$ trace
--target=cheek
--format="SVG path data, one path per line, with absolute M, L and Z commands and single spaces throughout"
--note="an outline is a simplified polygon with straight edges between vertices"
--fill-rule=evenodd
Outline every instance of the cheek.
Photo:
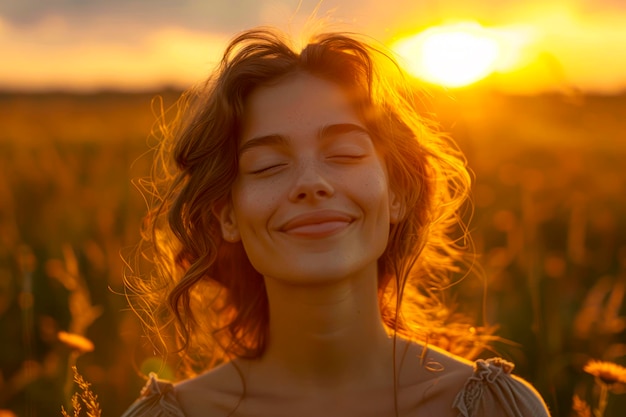
M 243 234 L 250 233 L 258 234 L 257 228 L 265 228 L 278 199 L 277 186 L 271 181 L 264 183 L 247 184 L 246 182 L 236 183 L 233 189 L 233 200 L 234 212 L 237 223 L 242 234 L 242 239 L 247 238 Z
M 375 210 L 380 221 L 386 221 L 389 217 L 389 206 L 390 192 L 387 177 L 383 169 L 377 169 L 375 170 L 371 170 L 365 181 L 363 181 L 363 197 L 364 201 L 367 201 L 369 207 L 373 210 Z

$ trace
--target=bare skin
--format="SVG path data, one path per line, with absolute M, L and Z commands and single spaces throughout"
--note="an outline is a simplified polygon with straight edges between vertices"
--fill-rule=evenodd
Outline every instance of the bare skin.
M 260 361 L 236 361 L 221 366 L 196 378 L 184 382 L 176 386 L 178 399 L 187 417 L 223 417 L 227 416 L 246 417 L 282 416 L 287 417 L 297 416 L 310 417 L 365 417 L 398 416 L 407 417 L 431 415 L 456 417 L 459 413 L 451 408 L 454 399 L 472 373 L 472 368 L 470 363 L 429 347 L 424 363 L 419 359 L 423 346 L 399 339 L 397 348 L 399 373 L 397 390 L 393 389 L 393 376 L 381 380 L 355 381 L 354 386 L 345 386 L 340 389 L 330 387 L 313 389 L 301 388 L 302 382 L 295 386 L 271 374 L 265 374 Z M 246 383 L 245 394 L 242 387 L 244 379 Z M 397 400 L 397 415 L 395 404 Z M 364 364 L 365 369 L 370 368 Z
M 377 287 L 377 261 L 385 249 L 390 224 L 399 220 L 402 210 L 401 203 L 389 186 L 385 166 L 352 106 L 348 94 L 337 86 L 308 74 L 299 74 L 253 92 L 247 104 L 239 176 L 233 189 L 233 200 L 217 213 L 225 240 L 242 243 L 253 265 L 265 278 L 270 310 L 269 341 L 263 356 L 256 360 L 236 360 L 176 386 L 178 399 L 187 417 L 263 416 L 344 417 L 441 415 L 442 404 L 449 404 L 450 416 L 456 415 L 451 408 L 454 397 L 472 372 L 470 364 L 440 352 L 429 350 L 424 357 L 423 346 L 398 337 L 395 342 L 386 332 L 379 313 Z M 438 363 L 438 370 L 428 369 L 431 363 Z

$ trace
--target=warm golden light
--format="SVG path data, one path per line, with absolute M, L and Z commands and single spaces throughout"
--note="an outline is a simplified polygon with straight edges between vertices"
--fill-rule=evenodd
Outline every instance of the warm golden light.
M 414 36 L 396 42 L 392 47 L 404 60 L 410 73 L 423 80 L 448 87 L 462 87 L 480 80 L 494 72 L 513 67 L 519 62 L 519 54 L 515 52 L 523 45 L 521 32 L 516 35 L 511 31 L 487 29 L 476 23 L 467 22 L 450 25 L 432 27 Z
M 608 8 L 592 13 L 562 2 L 522 4 L 493 19 L 491 26 L 482 26 L 474 21 L 433 26 L 419 33 L 406 31 L 428 24 L 430 17 L 418 18 L 402 8 L 393 8 L 384 2 L 370 2 L 373 6 L 362 13 L 369 16 L 355 27 L 347 26 L 348 31 L 362 32 L 378 39 L 400 32 L 408 35 L 391 46 L 401 55 L 408 71 L 421 79 L 449 87 L 462 87 L 489 76 L 489 86 L 498 91 L 520 94 L 577 90 L 607 94 L 620 93 L 626 89 L 626 54 L 620 53 L 626 44 L 626 14 Z M 219 30 L 179 24 L 155 24 L 130 17 L 87 15 L 79 21 L 61 13 L 50 13 L 26 26 L 0 14 L 0 48 L 3 60 L 0 66 L 0 90 L 49 90 L 96 91 L 101 89 L 152 90 L 165 87 L 186 88 L 203 79 L 218 62 L 225 46 L 239 24 Z M 314 32 L 301 20 L 291 20 L 289 13 L 269 1 L 261 16 L 264 23 L 277 25 L 295 35 Z M 457 16 L 456 7 L 440 12 L 440 17 Z M 472 7 L 477 18 L 486 14 L 480 7 Z M 491 8 L 488 1 L 481 6 Z M 288 29 L 282 25 L 289 20 Z

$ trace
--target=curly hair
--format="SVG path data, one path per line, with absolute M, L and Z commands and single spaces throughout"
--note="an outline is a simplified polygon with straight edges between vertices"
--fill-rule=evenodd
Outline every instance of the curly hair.
M 378 262 L 379 308 L 388 332 L 435 344 L 466 357 L 474 355 L 480 340 L 470 322 L 444 305 L 443 289 L 449 286 L 453 275 L 468 269 L 467 248 L 461 244 L 467 234 L 459 213 L 468 199 L 471 181 L 464 156 L 452 140 L 437 130 L 435 123 L 424 116 L 422 95 L 389 52 L 360 36 L 347 33 L 326 33 L 313 36 L 299 52 L 283 34 L 271 28 L 256 28 L 242 33 L 230 42 L 218 67 L 205 83 L 185 93 L 179 101 L 176 120 L 161 127 L 151 178 L 143 182 L 144 193 L 151 197 L 151 206 L 145 219 L 139 251 L 151 265 L 149 274 L 141 274 L 133 268 L 124 275 L 130 304 L 166 349 L 177 348 L 188 374 L 234 357 L 255 358 L 263 354 L 268 334 L 268 303 L 263 277 L 252 267 L 241 244 L 224 242 L 213 209 L 230 197 L 231 187 L 238 174 L 238 149 L 246 99 L 256 88 L 273 83 L 290 74 L 304 72 L 350 89 L 359 95 L 357 109 L 388 169 L 390 188 L 403 200 L 403 219 L 392 225 L 386 250 Z

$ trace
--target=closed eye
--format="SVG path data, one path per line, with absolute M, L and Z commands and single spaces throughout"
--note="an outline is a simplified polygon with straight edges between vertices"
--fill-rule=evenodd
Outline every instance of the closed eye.
M 287 165 L 286 163 L 277 163 L 279 164 L 274 164 L 257 169 L 254 170 L 249 173 L 256 175 L 257 174 L 269 173 Z
M 344 155 L 333 155 L 328 157 L 328 159 L 340 161 L 355 162 L 363 159 L 368 155 L 364 154 L 346 154 Z

